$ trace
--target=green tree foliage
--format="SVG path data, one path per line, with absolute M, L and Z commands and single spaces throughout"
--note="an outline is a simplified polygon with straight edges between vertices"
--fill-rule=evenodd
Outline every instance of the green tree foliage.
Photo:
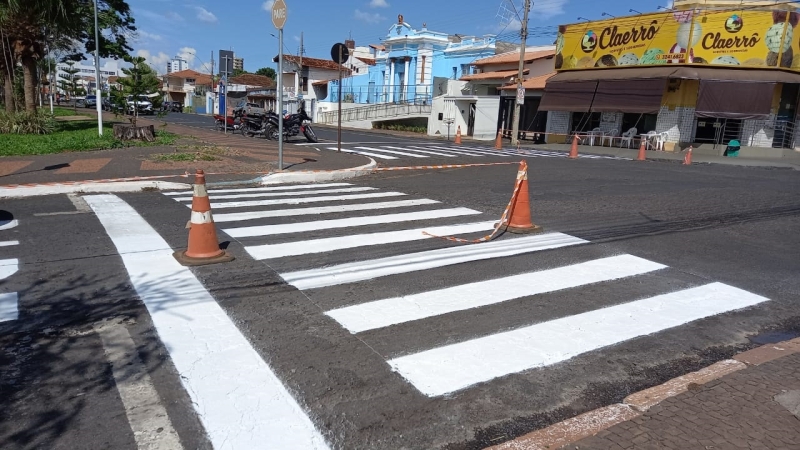
M 130 98 L 132 102 L 147 96 L 149 99 L 151 94 L 156 94 L 159 90 L 159 80 L 156 72 L 146 63 L 144 58 L 140 57 L 134 57 L 126 59 L 133 67 L 121 69 L 125 76 L 118 79 L 121 89 L 112 92 L 115 97 L 112 97 L 116 105 L 120 106 L 120 102 L 125 101 Z M 135 126 L 138 115 L 138 108 L 133 107 L 133 126 Z M 151 100 L 155 109 L 160 103 L 160 98 L 152 96 Z
M 241 69 L 234 69 L 234 70 L 231 76 L 234 77 L 249 73 L 249 72 L 246 71 Z
M 258 75 L 266 76 L 271 78 L 276 81 L 277 76 L 276 71 L 272 68 L 266 67 L 258 69 L 255 73 Z
M 76 61 L 83 59 L 83 54 L 94 50 L 94 2 L 86 0 L 0 0 L 0 28 L 4 54 L 7 60 L 13 59 L 11 67 L 18 63 L 22 65 L 23 71 L 26 110 L 31 111 L 36 110 L 37 63 L 53 45 L 66 46 L 71 50 L 65 59 Z M 102 29 L 99 49 L 101 57 L 120 59 L 127 56 L 132 49 L 128 44 L 127 38 L 135 29 L 129 6 L 125 0 L 98 0 L 98 8 L 99 28 Z M 5 80 L 11 79 L 6 75 Z

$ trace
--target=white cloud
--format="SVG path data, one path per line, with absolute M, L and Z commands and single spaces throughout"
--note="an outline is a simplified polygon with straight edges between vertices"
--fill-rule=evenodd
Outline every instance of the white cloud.
M 171 60 L 170 56 L 162 52 L 158 52 L 158 54 L 152 54 L 150 51 L 143 49 L 137 51 L 136 55 L 144 58 L 149 66 L 159 74 L 163 74 L 166 73 L 166 64 Z
M 549 0 L 538 4 L 534 4 L 531 9 L 530 16 L 537 19 L 547 19 L 564 13 L 564 7 L 568 2 L 568 0 Z
M 262 5 L 262 9 L 267 12 L 270 13 L 275 2 L 275 0 L 266 0 Z
M 216 16 L 212 13 L 202 7 L 197 6 L 195 9 L 197 12 L 197 19 L 204 22 L 211 23 L 216 23 L 218 20 Z
M 184 18 L 176 12 L 171 11 L 166 13 L 166 18 L 172 21 L 184 22 Z
M 386 19 L 385 17 L 377 13 L 373 13 L 363 12 L 356 8 L 354 15 L 355 19 L 363 21 L 372 24 L 379 23 L 385 21 Z
M 157 34 L 147 32 L 143 30 L 140 29 L 136 31 L 136 32 L 138 36 L 138 41 L 161 41 L 163 37 Z
M 387 0 L 371 0 L 369 6 L 373 8 L 385 8 L 391 6 L 385 1 Z
M 300 40 L 300 36 L 295 35 L 294 37 L 293 35 L 293 39 L 297 42 L 300 42 L 301 38 Z
M 189 47 L 183 47 L 178 51 L 177 56 L 187 61 L 189 68 L 193 68 L 196 57 L 196 49 Z

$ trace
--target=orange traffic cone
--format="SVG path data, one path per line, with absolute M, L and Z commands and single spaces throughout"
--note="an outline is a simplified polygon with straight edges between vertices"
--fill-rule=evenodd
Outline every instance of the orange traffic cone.
M 454 144 L 458 145 L 462 144 L 461 130 L 459 125 L 457 129 L 457 132 L 455 138 Z
M 205 183 L 205 176 L 203 170 L 197 170 L 193 187 L 192 211 L 189 226 L 188 248 L 184 251 L 176 251 L 173 255 L 182 265 L 189 266 L 203 265 L 230 261 L 235 258 L 221 249 L 218 242 Z
M 639 151 L 636 160 L 639 161 L 645 161 L 646 159 L 646 154 L 645 141 L 646 140 L 642 139 L 640 145 Z
M 578 158 L 578 136 L 574 134 L 573 139 L 568 157 L 570 159 L 574 159 Z
M 527 171 L 527 163 L 523 160 L 518 171 L 517 180 L 520 184 L 519 189 L 515 197 L 509 213 L 510 215 L 506 229 L 509 232 L 522 234 L 525 233 L 534 233 L 543 231 L 541 227 L 532 223 L 529 195 Z
M 497 150 L 501 150 L 502 148 L 502 130 L 498 130 L 498 131 L 495 143 L 495 149 Z
M 691 144 L 685 156 L 683 161 L 683 165 L 692 165 L 692 147 Z

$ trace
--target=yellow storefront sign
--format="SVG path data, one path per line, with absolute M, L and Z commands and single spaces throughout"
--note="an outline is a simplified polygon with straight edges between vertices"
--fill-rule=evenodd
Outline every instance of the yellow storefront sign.
M 560 26 L 556 46 L 556 69 L 561 70 L 670 64 L 691 64 L 759 67 L 780 67 L 800 70 L 800 30 L 794 30 L 800 20 L 800 14 L 783 10 L 689 10 L 647 14 Z

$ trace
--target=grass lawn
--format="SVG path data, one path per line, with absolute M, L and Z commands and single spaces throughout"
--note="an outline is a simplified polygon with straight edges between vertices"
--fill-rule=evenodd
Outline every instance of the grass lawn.
M 76 122 L 57 122 L 56 132 L 46 135 L 30 135 L 0 134 L 0 156 L 38 155 L 77 151 L 97 150 L 135 146 L 140 147 L 170 145 L 176 141 L 177 135 L 156 129 L 156 140 L 152 143 L 140 141 L 119 141 L 113 138 L 111 122 L 104 122 L 104 133 L 102 137 L 98 136 L 96 121 L 78 121 Z M 75 115 L 71 108 L 66 108 L 70 115 Z
M 53 111 L 54 117 L 58 117 L 73 116 L 82 115 L 89 116 L 88 112 L 84 108 L 80 108 L 74 109 L 70 107 L 58 107 L 54 106 Z M 49 112 L 49 107 L 45 106 L 40 110 L 44 110 L 45 112 Z

